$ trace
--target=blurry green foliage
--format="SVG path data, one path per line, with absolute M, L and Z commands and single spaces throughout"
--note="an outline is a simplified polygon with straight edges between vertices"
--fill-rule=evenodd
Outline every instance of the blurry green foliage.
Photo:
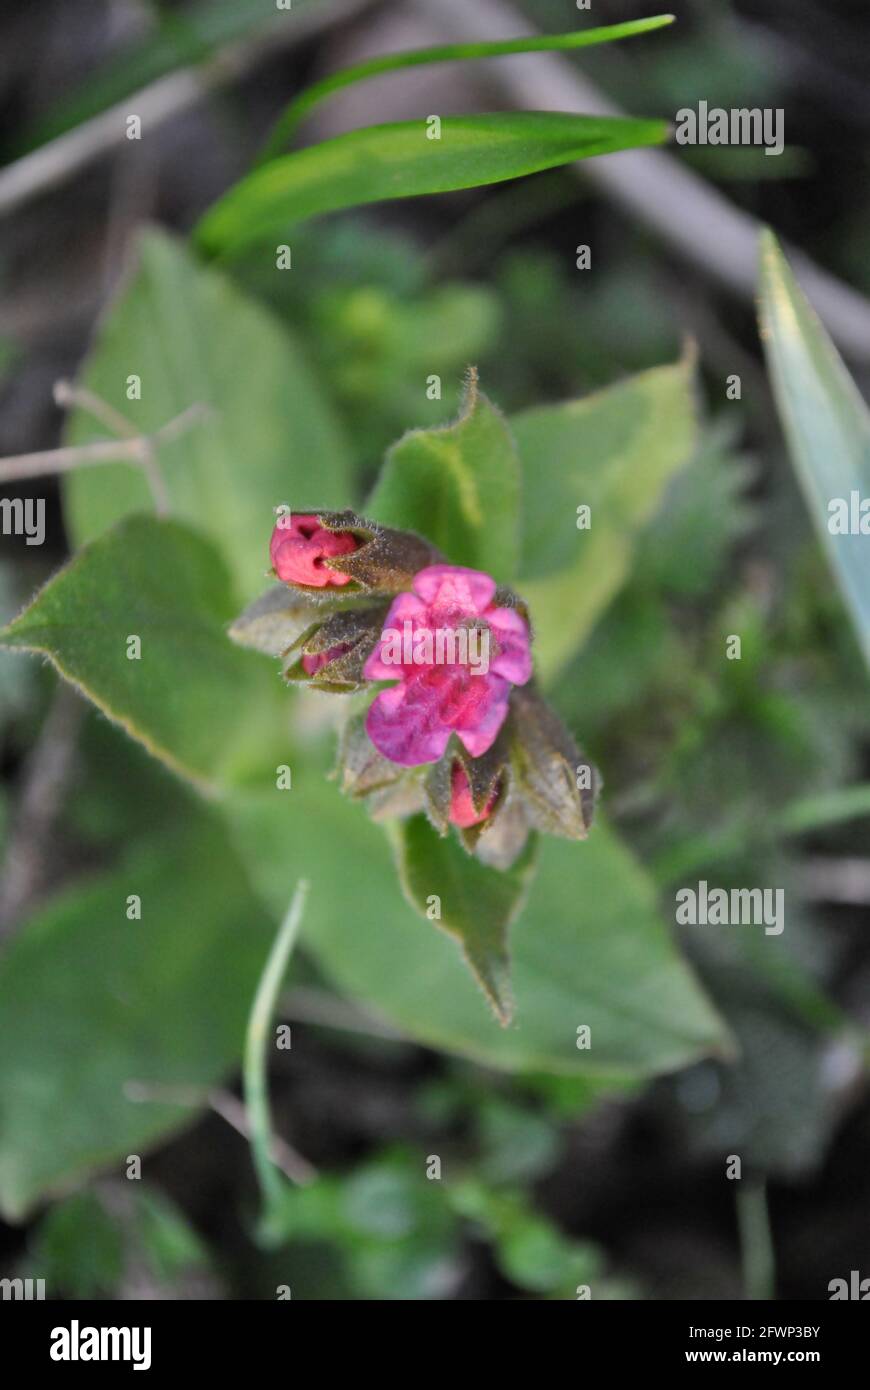
M 268 941 L 268 918 L 256 901 L 224 827 L 214 814 L 189 802 L 183 828 L 155 832 L 128 848 L 117 868 L 71 887 L 35 914 L 5 952 L 0 985 L 0 1207 L 9 1219 L 20 1220 L 39 1200 L 177 1129 L 240 1056 L 244 1020 Z
M 82 1299 L 104 1298 L 115 1293 L 126 1277 L 134 1278 L 136 1295 L 175 1297 L 180 1292 L 177 1281 L 208 1264 L 206 1249 L 178 1207 L 158 1191 L 133 1181 L 122 1188 L 118 1185 L 69 1197 L 50 1208 L 37 1226 L 29 1246 L 27 1265 L 34 1277 L 45 1278 L 47 1295 L 53 1298 Z
M 309 1187 L 287 1191 L 282 1215 L 288 1239 L 298 1242 L 331 1242 L 337 1247 L 352 1297 L 385 1299 L 430 1299 L 454 1296 L 468 1267 L 462 1244 L 471 1239 L 491 1241 L 495 1261 L 503 1277 L 521 1291 L 544 1297 L 575 1298 L 577 1284 L 592 1284 L 593 1298 L 626 1297 L 621 1285 L 605 1275 L 603 1257 L 594 1244 L 568 1239 L 513 1186 L 505 1186 L 499 1178 L 483 1181 L 463 1174 L 462 1167 L 447 1159 L 439 1177 L 426 1177 L 434 1157 L 397 1146 L 357 1165 L 352 1175 L 323 1177 Z M 294 1292 L 306 1298 L 305 1271 L 300 1271 Z M 310 1255 L 306 1265 L 317 1264 Z
M 314 880 L 299 969 L 349 992 L 430 1045 L 456 1051 L 428 1114 L 466 1132 L 442 1183 L 426 1181 L 423 1151 L 378 1153 L 287 1197 L 286 1238 L 306 1277 L 350 1297 L 443 1297 L 460 1286 L 469 1243 L 485 1242 L 505 1279 L 536 1296 L 573 1297 L 575 1284 L 592 1282 L 594 1296 L 625 1296 L 593 1245 L 565 1238 L 519 1190 L 552 1171 L 565 1126 L 605 1095 L 635 1090 L 647 1073 L 694 1064 L 671 1088 L 692 1148 L 706 1156 L 741 1150 L 757 1168 L 800 1175 L 820 1160 L 836 1117 L 823 1071 L 831 1046 L 858 1056 L 860 1041 L 827 996 L 837 957 L 821 943 L 813 908 L 794 911 L 777 954 L 751 934 L 682 941 L 744 1055 L 696 1062 L 723 1034 L 665 933 L 648 864 L 664 889 L 706 872 L 722 883 L 775 882 L 792 871 L 774 816 L 789 800 L 840 787 L 856 775 L 869 728 L 861 664 L 834 589 L 805 529 L 764 521 L 794 515 L 783 478 L 758 482 L 740 447 L 740 424 L 702 421 L 694 450 L 684 368 L 664 367 L 670 402 L 638 401 L 638 378 L 614 387 L 614 420 L 575 459 L 569 439 L 563 457 L 574 471 L 544 479 L 536 440 L 526 471 L 541 488 L 525 519 L 535 547 L 528 573 L 545 575 L 573 557 L 575 493 L 603 473 L 627 403 L 635 402 L 638 468 L 665 424 L 678 419 L 686 446 L 666 460 L 607 580 L 553 686 L 556 701 L 606 772 L 610 818 L 584 847 L 552 846 L 528 910 L 513 935 L 521 1033 L 499 1034 L 447 941 L 416 920 L 395 891 L 382 834 L 322 780 L 330 717 L 309 706 L 252 721 L 246 792 L 207 813 L 114 730 L 90 720 L 82 746 L 86 766 L 64 828 L 95 865 L 92 877 L 40 909 L 9 953 L 0 982 L 4 1036 L 0 1065 L 0 1197 L 11 1218 L 185 1124 L 190 1107 L 130 1099 L 124 1083 L 205 1088 L 235 1066 L 243 1017 L 274 923 L 301 868 Z M 586 289 L 565 257 L 534 250 L 495 258 L 489 285 L 433 285 L 410 240 L 353 221 L 293 237 L 298 276 L 242 257 L 232 277 L 200 268 L 162 235 L 148 242 L 142 271 L 108 321 L 88 368 L 88 384 L 151 429 L 199 398 L 216 407 L 215 419 L 166 449 L 165 466 L 178 515 L 221 551 L 241 595 L 260 586 L 271 505 L 300 497 L 342 503 L 365 496 L 383 450 L 405 429 L 449 422 L 467 360 L 480 358 L 488 392 L 514 414 L 674 357 L 672 326 L 647 264 Z M 89 1189 L 50 1210 L 33 1247 L 70 1292 L 117 1290 L 123 1265 L 98 1197 Z M 88 539 L 149 498 L 132 471 L 96 468 L 69 486 L 73 536 Z M 152 1266 L 168 1276 L 196 1257 L 196 1240 L 170 1217 L 148 1225 Z M 208 687 L 211 655 L 192 717 L 208 763 L 225 735 Z M 590 1022 L 605 1069 L 596 1075 L 573 1045 L 575 1023 Z M 123 371 L 133 345 L 148 388 L 141 402 L 126 402 Z M 283 802 L 272 789 L 276 762 L 292 762 L 296 789 Z M 142 887 L 143 923 L 124 919 L 125 895 Z M 742 634 L 742 662 L 722 662 L 725 635 Z M 103 431 L 79 416 L 70 436 L 80 441 Z M 443 374 L 443 399 L 426 398 L 429 370 Z M 214 606 L 212 627 L 230 615 L 229 597 Z M 31 683 L 17 656 L 1 669 Z M 71 1120 L 56 1143 L 57 1113 Z M 161 539 L 151 549 L 160 580 Z M 240 364 L 251 376 L 237 394 Z

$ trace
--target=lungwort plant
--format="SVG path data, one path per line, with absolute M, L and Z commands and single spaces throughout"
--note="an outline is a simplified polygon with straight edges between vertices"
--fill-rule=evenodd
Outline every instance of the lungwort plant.
M 373 516 L 432 517 L 425 530 L 445 539 L 446 555 L 426 536 L 343 511 L 316 510 L 297 513 L 282 505 L 269 545 L 273 571 L 279 582 L 246 610 L 230 630 L 237 642 L 281 658 L 286 679 L 340 695 L 379 688 L 363 712 L 354 710 L 342 729 L 337 774 L 346 793 L 364 802 L 375 819 L 390 822 L 424 814 L 441 837 L 454 831 L 463 849 L 493 870 L 512 871 L 512 889 L 497 887 L 504 904 L 499 919 L 474 922 L 486 904 L 470 905 L 468 926 L 460 932 L 451 913 L 444 924 L 461 935 L 468 959 L 503 1022 L 508 1020 L 506 927 L 523 902 L 534 862 L 536 830 L 583 841 L 591 821 L 598 777 L 533 680 L 532 629 L 527 605 L 497 574 L 512 558 L 501 527 L 516 532 L 521 484 L 516 449 L 505 421 L 481 393 L 472 370 L 459 420 L 438 430 L 411 432 L 391 452 L 370 503 Z M 434 876 L 425 897 L 426 916 L 442 921 L 442 896 Z M 491 553 L 495 575 L 477 567 Z
M 272 275 L 305 273 L 299 256 L 284 258 L 294 228 L 316 215 L 373 201 L 482 185 L 665 138 L 664 123 L 538 112 L 446 117 L 362 130 L 291 153 L 282 150 L 314 99 L 390 67 L 543 49 L 575 49 L 660 27 L 665 18 L 560 36 L 436 49 L 375 61 L 324 82 L 287 111 L 256 168 L 205 214 L 188 247 L 163 232 L 148 231 L 67 403 L 63 503 L 73 557 L 1 635 L 4 646 L 40 653 L 126 736 L 95 723 L 92 777 L 119 812 L 120 860 L 49 903 L 15 940 L 0 976 L 0 1053 L 4 1058 L 0 1202 L 13 1217 L 99 1163 L 154 1141 L 185 1119 L 160 1087 L 204 1095 L 238 1059 L 245 1013 L 272 935 L 299 877 L 311 883 L 299 944 L 309 967 L 412 1038 L 509 1071 L 622 1078 L 656 1074 L 726 1047 L 724 1028 L 670 939 L 650 876 L 594 804 L 599 778 L 556 712 L 562 677 L 632 568 L 636 540 L 695 447 L 693 361 L 663 365 L 587 398 L 502 415 L 469 371 L 458 417 L 407 368 L 399 385 L 415 411 L 370 488 L 370 461 L 313 367 L 310 345 L 241 286 L 252 264 Z M 98 1124 L 55 1131 L 56 1096 L 72 1094 Z M 579 503 L 595 515 L 592 529 L 578 529 Z M 137 929 L 118 926 L 133 901 Z

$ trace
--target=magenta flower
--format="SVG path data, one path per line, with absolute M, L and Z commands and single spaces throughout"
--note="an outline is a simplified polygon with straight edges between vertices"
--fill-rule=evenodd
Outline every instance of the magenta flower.
M 315 515 L 285 513 L 279 516 L 270 541 L 270 556 L 273 569 L 280 581 L 313 587 L 342 586 L 350 582 L 350 576 L 332 569 L 323 563 L 325 559 L 351 552 L 358 548 L 358 542 L 352 535 L 325 530 Z
M 399 594 L 390 607 L 380 639 L 363 668 L 366 679 L 398 681 L 378 695 L 369 710 L 365 727 L 373 744 L 386 758 L 405 767 L 438 761 L 454 731 L 472 757 L 479 757 L 492 746 L 507 716 L 511 685 L 525 685 L 532 673 L 528 624 L 516 608 L 495 606 L 496 582 L 485 573 L 439 563 L 419 571 L 413 579 L 413 592 Z

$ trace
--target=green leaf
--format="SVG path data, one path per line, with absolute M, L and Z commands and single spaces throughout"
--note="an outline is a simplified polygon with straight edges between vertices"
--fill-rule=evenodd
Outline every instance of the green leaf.
M 388 453 L 381 475 L 366 505 L 366 512 L 382 524 L 419 532 L 441 550 L 452 563 L 484 570 L 507 583 L 516 572 L 519 550 L 520 506 L 520 473 L 516 449 L 503 416 L 478 389 L 476 373 L 470 372 L 460 416 L 456 422 L 445 427 L 408 432 Z
M 511 869 L 505 872 L 489 868 L 464 850 L 453 835 L 440 838 L 424 816 L 418 815 L 397 825 L 394 835 L 396 856 L 402 885 L 409 901 L 425 919 L 429 917 L 430 897 L 437 895 L 440 915 L 431 920 L 459 941 L 466 960 L 502 1025 L 509 1023 L 513 1012 L 507 930 L 520 911 L 527 896 L 534 870 L 535 846 L 533 838 Z
M 32 1240 L 34 1262 L 54 1298 L 62 1292 L 68 1297 L 90 1299 L 110 1296 L 120 1283 L 124 1265 L 124 1234 L 115 1215 L 111 1215 L 95 1192 L 81 1192 L 50 1208 L 40 1223 Z M 130 1183 L 134 1190 L 139 1184 Z
M 134 1209 L 134 1229 L 136 1239 L 156 1281 L 165 1286 L 180 1275 L 195 1269 L 204 1269 L 208 1267 L 207 1251 L 198 1234 L 190 1224 L 185 1213 L 166 1197 L 160 1190 L 139 1186 Z
M 545 1218 L 530 1215 L 502 1237 L 497 1246 L 498 1262 L 506 1277 L 521 1287 L 546 1293 L 567 1295 L 579 1283 L 590 1283 L 600 1269 L 601 1261 L 595 1247 L 567 1239 Z
M 668 486 L 654 525 L 648 528 L 640 539 L 631 583 L 646 590 L 646 596 L 663 594 L 696 601 L 711 590 L 736 542 L 744 536 L 754 521 L 753 511 L 745 496 L 751 486 L 754 471 L 750 462 L 736 451 L 733 438 L 740 426 L 721 419 L 703 435 L 690 465 L 680 471 Z
M 630 571 L 635 538 L 656 512 L 668 482 L 691 457 L 695 439 L 694 360 L 690 356 L 675 365 L 653 369 L 579 401 L 531 409 L 510 420 L 524 470 L 524 543 L 519 586 L 531 609 L 534 624 L 536 667 L 545 679 L 554 677 L 579 647 Z M 579 530 L 577 510 L 583 504 L 591 508 L 591 526 Z
M 499 1030 L 486 1008 L 454 942 L 416 915 L 401 896 L 382 831 L 308 768 L 277 807 L 275 795 L 234 797 L 227 805 L 239 847 L 260 892 L 276 914 L 282 912 L 294 879 L 302 873 L 312 882 L 301 943 L 348 996 L 378 1012 L 412 1038 L 509 1071 L 650 1075 L 675 1068 L 724 1045 L 722 1026 L 683 963 L 659 917 L 650 880 L 611 830 L 599 821 L 585 844 L 546 839 L 526 909 L 511 931 L 513 987 L 516 1005 L 514 1026 Z M 591 1049 L 577 1049 L 577 1028 L 591 1026 Z
M 586 1242 L 578 1242 L 563 1235 L 548 1218 L 534 1211 L 526 1194 L 518 1190 L 492 1190 L 477 1179 L 466 1178 L 446 1191 L 447 1200 L 460 1215 L 473 1222 L 488 1236 L 493 1246 L 493 1253 L 505 1276 L 521 1288 L 527 1288 L 556 1297 L 574 1297 L 577 1284 L 597 1281 L 603 1261 L 596 1246 Z
M 286 1185 L 281 1214 L 285 1240 L 326 1242 L 344 1270 L 344 1278 L 338 1277 L 339 1288 L 348 1287 L 348 1296 L 380 1300 L 412 1300 L 444 1297 L 444 1266 L 458 1257 L 459 1224 L 438 1182 L 419 1182 L 420 1155 L 410 1149 L 392 1148 L 357 1163 L 345 1178 L 322 1173 L 317 1182 L 302 1187 Z M 294 1298 L 298 1287 L 302 1298 L 317 1298 L 323 1287 L 323 1261 L 306 1259 L 293 1280 Z M 333 1272 L 331 1288 L 335 1290 L 336 1276 Z
M 664 142 L 669 131 L 665 122 L 550 112 L 527 112 L 444 116 L 439 139 L 427 138 L 427 122 L 420 120 L 381 125 L 349 133 L 268 162 L 233 187 L 207 211 L 195 230 L 196 241 L 209 254 L 233 255 L 255 241 L 274 239 L 284 243 L 292 226 L 325 213 L 376 202 L 489 185 L 600 154 Z
M 474 60 L 541 51 L 570 51 L 651 32 L 674 22 L 675 15 L 662 15 L 624 23 L 555 35 L 541 34 L 507 40 L 458 43 L 382 55 L 329 75 L 303 91 L 285 110 L 272 131 L 261 156 L 261 162 L 273 157 L 284 147 L 315 105 L 332 94 L 358 82 L 392 71 L 456 60 Z
M 215 271 L 202 268 L 183 246 L 162 232 L 150 231 L 142 239 L 136 272 L 105 320 L 81 381 L 145 432 L 152 432 L 196 402 L 210 407 L 210 417 L 159 450 L 174 516 L 194 523 L 219 545 L 235 577 L 241 602 L 253 598 L 263 587 L 274 506 L 286 501 L 296 510 L 307 505 L 346 507 L 351 487 L 348 448 L 295 341 L 269 314 Z M 76 545 L 91 540 L 128 512 L 151 508 L 150 496 L 140 471 L 125 465 L 100 465 L 67 474 L 64 484 L 66 518 Z M 82 444 L 102 433 L 89 416 L 77 411 L 71 422 L 68 442 Z M 141 400 L 127 400 L 127 378 L 134 374 L 141 379 Z
M 0 1208 L 8 1219 L 19 1221 L 41 1199 L 65 1191 L 94 1171 L 139 1153 L 189 1121 L 192 1109 L 240 1057 L 247 1008 L 268 946 L 271 923 L 251 895 L 246 876 L 218 820 L 192 803 L 184 825 L 147 845 L 138 844 L 118 871 L 72 889 L 40 911 L 11 943 L 0 967 Z M 159 1087 L 180 1088 L 179 1098 L 133 1099 Z M 134 893 L 141 899 L 141 920 L 127 920 L 127 898 Z
M 247 647 L 275 658 L 281 657 L 313 623 L 318 615 L 310 600 L 283 583 L 276 583 L 245 608 L 228 629 L 228 636 L 242 647 Z
M 829 337 L 801 291 L 772 232 L 764 232 L 761 244 L 761 332 L 774 391 L 793 462 L 813 520 L 854 625 L 866 660 L 870 663 L 870 583 L 867 564 L 868 537 L 861 534 L 832 534 L 829 528 L 829 503 L 840 498 L 848 508 L 853 492 L 861 499 L 870 498 L 870 413 Z
M 145 1273 L 148 1281 L 162 1297 L 180 1296 L 172 1281 L 177 1277 L 207 1266 L 206 1250 L 183 1213 L 167 1197 L 137 1181 L 125 1185 L 127 1191 L 87 1191 L 76 1194 L 50 1207 L 30 1240 L 30 1265 L 36 1277 L 44 1277 L 53 1297 L 86 1299 L 116 1297 L 123 1286 L 125 1267 L 128 1275 Z
M 0 633 L 0 645 L 46 654 L 61 675 L 82 691 L 100 710 L 175 771 L 207 790 L 229 778 L 243 761 L 246 748 L 271 703 L 274 678 L 253 653 L 240 650 L 227 639 L 225 625 L 236 609 L 229 578 L 220 556 L 206 540 L 178 523 L 134 515 L 88 546 L 48 583 L 24 612 Z M 141 656 L 130 658 L 132 636 L 140 638 Z
M 492 1184 L 517 1183 L 532 1184 L 556 1167 L 562 1147 L 562 1135 L 549 1116 L 495 1095 L 482 1096 L 476 1110 L 479 1150 L 477 1171 L 481 1179 Z

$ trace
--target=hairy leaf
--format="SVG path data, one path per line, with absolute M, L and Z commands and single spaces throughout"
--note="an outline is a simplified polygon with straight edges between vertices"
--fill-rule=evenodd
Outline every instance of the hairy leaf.
M 459 420 L 446 427 L 408 432 L 389 452 L 381 475 L 366 505 L 370 514 L 382 523 L 423 533 L 452 563 L 482 569 L 505 583 L 513 577 L 518 559 L 520 516 L 520 476 L 516 448 L 503 416 L 478 389 L 476 374 L 470 374 Z

